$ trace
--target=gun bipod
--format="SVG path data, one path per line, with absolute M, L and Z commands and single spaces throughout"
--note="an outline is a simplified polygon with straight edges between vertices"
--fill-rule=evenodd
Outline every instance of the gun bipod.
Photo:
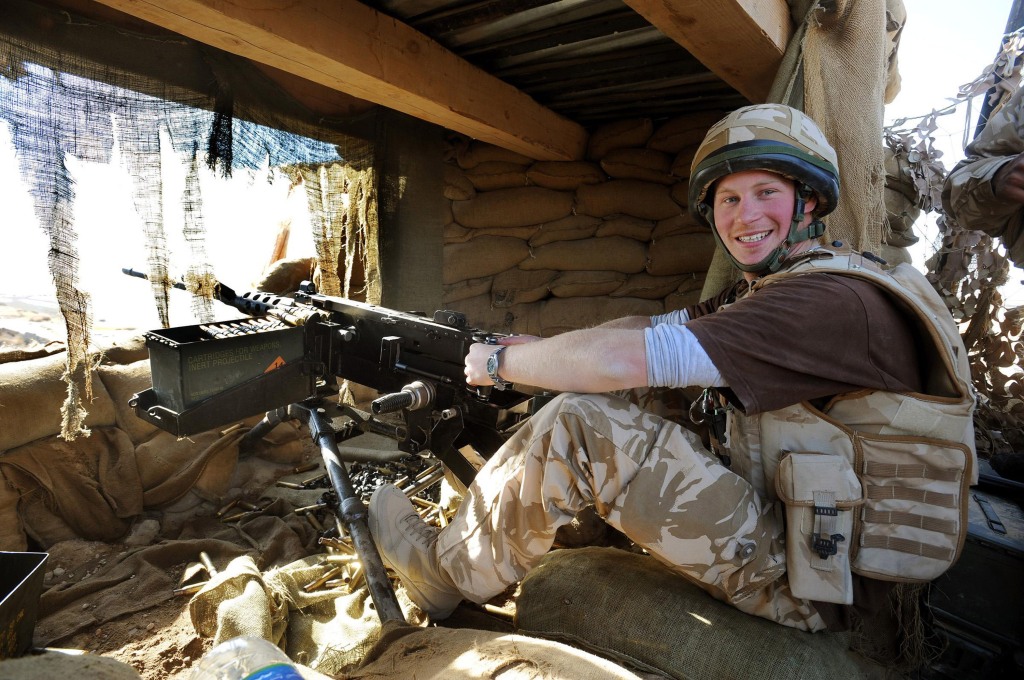
M 306 421 L 312 439 L 318 446 L 338 504 L 331 509 L 347 531 L 362 565 L 370 596 L 383 623 L 391 620 L 406 621 L 382 560 L 370 533 L 367 521 L 367 507 L 355 491 L 335 440 L 335 430 L 316 400 L 311 400 L 311 404 L 297 403 L 269 411 L 264 419 L 244 436 L 241 446 L 246 449 L 281 422 L 290 419 L 302 419 Z

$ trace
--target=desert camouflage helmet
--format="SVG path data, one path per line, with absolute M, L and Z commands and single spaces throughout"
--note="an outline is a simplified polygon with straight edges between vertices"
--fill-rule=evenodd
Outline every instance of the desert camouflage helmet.
M 838 164 L 836 153 L 814 121 L 799 110 L 780 104 L 760 104 L 737 109 L 710 128 L 692 161 L 689 182 L 689 208 L 698 219 L 704 217 L 708 190 L 714 182 L 729 174 L 745 170 L 758 169 L 772 171 L 809 186 L 817 196 L 816 216 L 826 215 L 835 208 L 839 195 Z
M 797 244 L 818 238 L 825 232 L 820 218 L 835 209 L 839 196 L 838 164 L 836 153 L 814 121 L 800 111 L 781 104 L 761 104 L 738 109 L 714 125 L 708 132 L 693 159 L 689 181 L 689 210 L 695 217 L 711 226 L 714 236 L 730 261 L 742 271 L 760 273 L 777 271 Z M 763 170 L 777 173 L 796 182 L 796 196 L 792 220 L 787 238 L 760 262 L 752 264 L 738 262 L 723 242 L 714 223 L 714 211 L 708 196 L 712 185 L 725 176 L 747 170 Z M 810 224 L 805 224 L 804 206 L 812 194 L 816 199 Z

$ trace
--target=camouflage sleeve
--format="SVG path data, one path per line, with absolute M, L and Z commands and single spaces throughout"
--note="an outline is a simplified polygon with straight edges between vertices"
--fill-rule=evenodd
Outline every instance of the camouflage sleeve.
M 993 115 L 980 135 L 965 148 L 966 157 L 954 167 L 943 184 L 942 201 L 944 210 L 966 229 L 983 231 L 993 236 L 1002 236 L 1008 232 L 1017 233 L 1023 217 L 1021 204 L 996 198 L 993 192 L 992 178 L 1002 166 L 1024 151 L 1024 140 L 1021 135 L 1021 126 L 1024 121 L 1024 88 L 1017 91 L 1004 106 Z

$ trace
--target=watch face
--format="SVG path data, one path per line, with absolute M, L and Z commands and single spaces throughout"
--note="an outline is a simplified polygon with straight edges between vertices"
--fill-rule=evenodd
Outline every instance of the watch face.
M 498 352 L 496 352 L 491 354 L 488 358 L 486 366 L 487 371 L 492 380 L 497 377 L 496 373 L 498 364 Z

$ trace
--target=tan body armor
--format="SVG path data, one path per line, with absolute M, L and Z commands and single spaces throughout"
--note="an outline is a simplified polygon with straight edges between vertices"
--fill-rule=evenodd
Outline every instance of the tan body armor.
M 967 531 L 966 496 L 969 485 L 978 482 L 972 415 L 975 403 L 966 352 L 949 311 L 921 273 L 904 263 L 887 272 L 856 252 L 817 249 L 795 259 L 788 267 L 753 284 L 751 293 L 782 279 L 813 273 L 828 273 L 865 279 L 884 289 L 916 321 L 925 380 L 924 393 L 900 393 L 866 390 L 839 395 L 820 410 L 806 402 L 748 417 L 730 408 L 727 446 L 734 471 L 752 483 L 777 514 L 785 512 L 787 571 L 795 595 L 809 600 L 852 603 L 851 572 L 880 580 L 920 582 L 931 580 L 949 568 L 958 557 Z

